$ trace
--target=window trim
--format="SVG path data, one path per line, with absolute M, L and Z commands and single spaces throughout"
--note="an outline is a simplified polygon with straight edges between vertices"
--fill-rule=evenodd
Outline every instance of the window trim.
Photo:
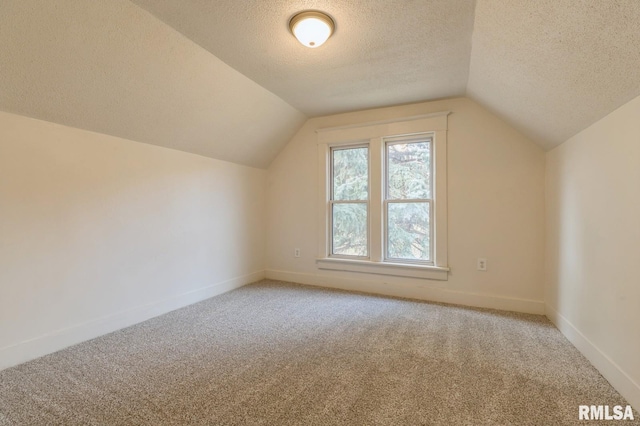
M 337 127 L 317 129 L 318 159 L 319 163 L 318 174 L 319 189 L 318 194 L 318 258 L 316 262 L 319 269 L 325 269 L 427 279 L 448 280 L 447 227 L 447 135 L 449 110 L 437 113 Z M 406 261 L 399 263 L 394 259 L 385 259 L 384 235 L 385 217 L 384 206 L 386 186 L 385 177 L 385 141 L 400 138 L 410 139 L 419 134 L 422 138 L 426 134 L 432 134 L 432 166 L 433 213 L 431 242 L 433 264 L 417 263 Z M 330 179 L 331 148 L 355 146 L 359 144 L 369 144 L 369 185 L 368 218 L 369 225 L 368 244 L 368 259 L 341 258 L 330 255 L 331 229 L 329 204 L 332 179 Z

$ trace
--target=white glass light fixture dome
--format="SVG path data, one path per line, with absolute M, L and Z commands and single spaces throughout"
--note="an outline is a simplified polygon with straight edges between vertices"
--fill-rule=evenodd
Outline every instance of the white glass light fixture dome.
M 335 24 L 332 18 L 326 14 L 318 11 L 303 11 L 292 17 L 289 23 L 289 27 L 292 33 L 298 40 L 303 45 L 311 48 L 315 48 L 320 46 L 325 43 L 327 39 L 331 36 L 335 28 Z

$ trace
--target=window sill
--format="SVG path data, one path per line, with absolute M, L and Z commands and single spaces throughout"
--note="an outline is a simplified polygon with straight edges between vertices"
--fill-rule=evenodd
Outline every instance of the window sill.
M 446 281 L 448 278 L 449 267 L 442 267 L 412 264 L 404 264 L 385 262 L 375 262 L 363 260 L 340 259 L 334 258 L 320 258 L 316 260 L 319 269 L 366 273 L 405 277 Z

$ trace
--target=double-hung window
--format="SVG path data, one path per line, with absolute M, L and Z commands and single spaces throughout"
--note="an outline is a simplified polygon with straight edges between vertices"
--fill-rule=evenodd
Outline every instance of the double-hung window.
M 366 259 L 369 255 L 369 212 L 369 145 L 338 147 L 331 149 L 331 198 L 330 202 L 331 218 L 331 255 Z
M 447 280 L 446 158 L 447 112 L 402 119 L 318 130 L 320 195 L 319 247 L 318 268 L 443 280 Z
M 385 231 L 384 235 L 385 259 L 391 261 L 433 264 L 431 237 L 433 195 L 432 186 L 431 137 L 385 139 L 385 196 L 384 205 Z

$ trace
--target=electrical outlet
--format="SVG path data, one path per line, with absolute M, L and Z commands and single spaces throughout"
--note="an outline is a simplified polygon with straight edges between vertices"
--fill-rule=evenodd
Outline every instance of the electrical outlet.
M 294 257 L 299 258 L 301 254 L 300 248 L 295 248 L 294 251 Z
M 477 261 L 477 270 L 482 271 L 486 271 L 487 269 L 487 259 L 485 258 L 478 258 Z

